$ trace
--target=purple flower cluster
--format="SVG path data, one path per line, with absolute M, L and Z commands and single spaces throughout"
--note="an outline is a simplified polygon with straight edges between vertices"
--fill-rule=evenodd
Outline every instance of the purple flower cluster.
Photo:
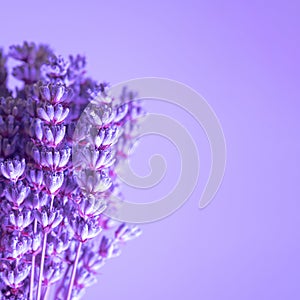
M 139 118 L 143 113 L 140 102 L 133 101 L 133 94 L 125 89 L 122 95 L 117 99 L 109 96 L 109 88 L 107 83 L 98 83 L 85 75 L 85 58 L 81 56 L 71 56 L 66 60 L 56 56 L 48 46 L 25 42 L 22 46 L 11 46 L 8 56 L 0 50 L 0 221 L 0 299 L 22 299 L 37 300 L 50 298 L 57 299 L 80 299 L 85 292 L 85 288 L 95 283 L 97 273 L 106 261 L 120 253 L 120 245 L 138 236 L 140 231 L 137 227 L 115 221 L 102 214 L 108 206 L 113 206 L 111 199 L 120 193 L 118 178 L 115 170 L 118 163 L 127 155 Z M 23 82 L 23 87 L 12 91 L 7 87 L 8 72 L 6 66 L 7 59 L 14 59 L 17 63 L 12 72 L 13 76 Z M 75 152 L 76 147 L 81 150 Z

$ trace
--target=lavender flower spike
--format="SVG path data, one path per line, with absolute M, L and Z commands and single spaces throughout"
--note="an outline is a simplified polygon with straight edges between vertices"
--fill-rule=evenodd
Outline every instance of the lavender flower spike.
M 126 242 L 140 235 L 141 231 L 137 227 L 126 224 L 120 224 L 104 215 L 105 210 L 110 207 L 115 195 L 120 196 L 120 183 L 117 176 L 116 167 L 119 161 L 124 158 L 131 143 L 130 137 L 137 124 L 137 119 L 142 109 L 139 102 L 133 104 L 131 97 L 122 94 L 118 100 L 109 96 L 109 85 L 105 82 L 99 83 L 86 76 L 85 57 L 78 55 L 64 59 L 57 55 L 46 45 L 24 42 L 23 45 L 11 46 L 8 56 L 0 48 L 0 221 L 0 246 L 2 250 L 0 254 L 0 300 L 34 300 L 49 299 L 62 300 L 79 299 L 83 297 L 85 289 L 97 281 L 97 273 L 108 260 L 119 255 L 121 246 Z M 6 84 L 11 75 L 22 82 L 22 87 L 11 91 Z M 8 57 L 18 61 L 10 75 L 6 64 Z M 83 151 L 73 151 L 77 147 Z

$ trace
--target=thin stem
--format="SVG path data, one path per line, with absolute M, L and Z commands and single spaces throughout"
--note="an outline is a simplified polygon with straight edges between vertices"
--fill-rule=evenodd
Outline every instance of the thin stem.
M 30 282 L 29 299 L 29 300 L 33 300 L 33 296 L 34 284 L 34 277 L 35 273 L 34 275 L 35 269 L 35 260 L 36 258 L 34 254 L 33 253 L 32 258 L 31 271 Z
M 54 195 L 51 195 L 50 209 L 50 211 L 52 211 L 54 202 Z
M 35 271 L 35 264 L 36 256 L 34 252 L 32 255 L 32 258 L 31 271 L 30 282 L 29 299 L 29 300 L 33 300 L 34 281 Z M 37 219 L 34 220 L 33 230 L 34 234 L 36 234 L 37 228 Z
M 46 249 L 46 245 L 48 233 L 46 231 L 44 234 L 43 241 L 41 257 L 40 268 L 39 278 L 37 290 L 37 298 L 35 299 L 39 300 L 41 299 L 42 283 L 43 277 L 44 265 Z
M 46 286 L 42 291 L 42 278 L 44 267 L 45 253 L 47 245 L 46 242 L 48 233 L 47 235 L 45 232 L 43 244 L 43 249 L 41 261 L 41 269 L 39 269 L 43 272 L 40 272 L 39 277 L 39 288 L 41 289 L 40 294 L 43 294 L 42 298 L 45 299 L 46 299 L 48 286 Z M 50 208 L 50 213 L 53 209 L 54 199 L 54 195 L 52 193 L 51 197 Z M 37 300 L 41 299 L 38 296 Z
M 80 240 L 76 253 L 76 255 L 73 267 L 72 272 L 68 289 L 67 297 L 66 300 L 70 300 L 71 298 L 72 291 L 74 283 L 76 273 L 79 259 L 79 257 L 82 245 L 82 243 Z
M 42 299 L 45 300 L 47 300 L 49 295 L 49 288 L 50 287 L 46 286 L 43 291 L 43 295 Z
M 64 283 L 65 282 L 61 280 L 61 282 L 59 286 L 57 288 L 56 286 L 55 297 L 54 299 L 58 299 L 58 298 L 59 293 L 63 290 Z M 69 264 L 64 274 L 63 278 L 67 278 L 68 275 L 71 267 L 71 264 Z

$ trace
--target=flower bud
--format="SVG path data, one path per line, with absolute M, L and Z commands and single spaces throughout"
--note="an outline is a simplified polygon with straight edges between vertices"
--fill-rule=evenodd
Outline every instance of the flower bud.
M 117 108 L 116 117 L 115 115 L 114 122 L 119 122 L 124 119 L 128 111 L 128 105 L 129 104 L 125 103 L 123 104 Z
M 117 246 L 112 239 L 109 239 L 105 236 L 103 236 L 100 245 L 99 253 L 102 257 L 106 258 L 110 258 L 118 256 L 120 254 L 120 250 Z
M 0 162 L 0 169 L 3 176 L 7 179 L 8 179 L 12 181 L 17 181 L 19 178 L 24 172 L 26 164 L 25 163 L 25 159 L 20 160 L 16 159 L 10 160 L 12 159 L 9 159 L 3 162 Z
M 17 144 L 19 137 L 17 133 L 13 138 L 4 138 L 0 136 L 0 153 L 2 153 L 4 157 L 7 157 L 11 155 L 15 152 Z
M 141 235 L 141 233 L 142 233 L 140 228 L 136 226 L 130 227 L 124 223 L 119 226 L 119 227 L 115 232 L 115 238 L 119 240 L 120 241 L 125 242 L 135 238 Z
M 15 122 L 15 118 L 13 115 L 9 115 L 6 117 L 0 116 L 0 134 L 5 137 L 10 137 L 14 135 L 18 132 L 19 128 L 19 125 Z
M 39 213 L 37 210 L 36 215 L 36 217 L 38 221 L 42 226 L 45 230 L 45 228 L 52 229 L 56 227 L 62 222 L 63 218 L 63 216 L 62 211 L 58 210 L 54 210 L 56 209 L 49 211 L 45 206 Z
M 45 105 L 47 106 L 37 108 L 37 114 L 39 117 L 40 118 L 47 123 L 54 124 L 59 124 L 63 122 L 67 117 L 69 113 L 69 108 L 65 108 L 60 104 L 54 106 L 50 104 L 49 105 Z
M 30 271 L 30 265 L 24 262 L 20 262 L 15 268 L 11 265 L 1 273 L 1 277 L 5 284 L 11 287 L 12 288 L 18 288 L 22 286 L 22 282 L 25 280 L 28 275 Z
M 48 145 L 56 147 L 57 146 L 62 142 L 65 136 L 66 131 L 66 127 L 62 125 L 45 125 L 43 128 L 43 142 Z
M 112 183 L 110 178 L 103 172 L 98 172 L 90 170 L 79 170 L 76 177 L 79 186 L 84 194 L 87 195 L 93 194 L 94 195 L 101 193 L 105 191 L 110 187 Z
M 13 184 L 11 183 L 6 186 L 4 191 L 6 199 L 12 203 L 17 207 L 21 205 L 30 193 L 30 188 L 24 185 L 22 181 L 18 181 L 17 183 Z
M 82 242 L 86 242 L 86 241 L 95 237 L 102 231 L 102 229 L 98 224 L 97 220 L 92 218 L 85 220 L 82 218 L 78 216 L 77 217 L 73 216 L 69 221 L 72 229 L 74 232 L 77 239 Z
M 87 196 L 89 197 L 83 197 L 81 201 L 78 206 L 79 206 L 79 211 L 82 216 L 95 216 L 101 214 L 106 208 L 107 207 L 106 202 L 104 199 L 99 199 L 92 195 Z
M 105 150 L 96 150 L 93 148 L 89 147 L 85 147 L 80 153 L 81 155 L 74 156 L 73 158 L 73 162 L 76 166 L 78 165 L 82 167 L 80 168 L 87 168 L 95 170 L 97 170 L 110 167 L 115 162 L 114 153 L 113 151 L 109 149 Z
M 66 167 L 66 166 L 69 161 L 71 154 L 71 149 L 69 148 L 64 148 L 60 150 L 50 149 L 45 148 L 41 151 L 40 160 L 40 164 L 45 168 L 49 169 L 53 171 L 59 171 Z
M 24 204 L 27 207 L 30 209 L 36 209 L 40 210 L 43 206 L 46 206 L 50 201 L 50 197 L 47 193 L 41 192 L 34 192 L 36 193 L 31 193 L 29 197 L 26 200 Z
M 63 183 L 64 179 L 64 175 L 63 172 L 55 172 L 57 173 L 46 172 L 44 178 L 45 185 L 47 189 L 50 194 L 54 194 L 58 192 Z
M 61 103 L 67 100 L 72 96 L 72 94 L 71 90 L 66 87 L 62 84 L 58 83 L 49 83 L 51 84 L 44 85 L 40 85 L 39 88 L 40 93 L 42 100 L 43 100 L 52 104 L 56 104 Z
M 25 208 L 21 211 L 11 211 L 9 215 L 10 224 L 14 227 L 15 230 L 19 230 L 21 231 L 25 228 L 29 226 L 32 222 L 33 220 L 33 216 L 30 210 Z
M 55 261 L 48 259 L 50 260 L 46 260 L 43 277 L 44 283 L 46 285 L 52 284 L 56 282 L 61 279 L 61 278 L 64 274 L 64 270 L 63 263 L 61 262 L 53 262 Z
M 30 168 L 26 173 L 26 177 L 30 185 L 36 189 L 42 189 L 44 186 L 44 174 L 42 170 L 41 170 Z

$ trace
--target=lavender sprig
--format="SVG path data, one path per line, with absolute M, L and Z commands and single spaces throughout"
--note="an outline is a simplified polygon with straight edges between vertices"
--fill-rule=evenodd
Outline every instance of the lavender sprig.
M 126 157 L 140 117 L 143 113 L 140 102 L 133 101 L 134 94 L 125 90 L 119 99 L 109 97 L 109 84 L 99 83 L 86 76 L 85 66 L 86 62 L 83 56 L 71 56 L 66 60 L 56 55 L 48 46 L 24 42 L 23 46 L 11 46 L 8 56 L 0 49 L 0 216 L 1 220 L 0 233 L 0 291 L 1 299 L 22 299 L 37 300 L 44 299 L 52 293 L 56 299 L 80 299 L 84 293 L 85 289 L 96 281 L 96 274 L 106 261 L 120 254 L 120 246 L 125 242 L 139 235 L 141 231 L 136 227 L 120 224 L 102 214 L 111 203 L 112 196 L 120 193 L 120 184 L 115 170 L 118 162 Z M 13 70 L 12 75 L 23 82 L 23 88 L 10 91 L 7 86 L 8 74 L 6 64 L 8 57 L 20 62 Z M 81 151 L 71 152 L 79 146 Z

